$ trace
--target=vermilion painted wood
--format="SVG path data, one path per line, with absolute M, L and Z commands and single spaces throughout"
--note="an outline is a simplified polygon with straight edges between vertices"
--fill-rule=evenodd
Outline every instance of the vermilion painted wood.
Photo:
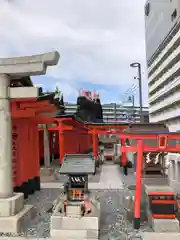
M 19 142 L 16 155 L 17 155 L 16 160 L 16 166 L 17 170 L 13 180 L 13 187 L 17 187 L 21 185 L 29 180 L 34 178 L 40 176 L 39 153 L 39 147 L 38 124 L 43 123 L 40 121 L 44 120 L 49 123 L 49 122 L 54 123 L 55 120 L 52 118 L 48 118 L 41 115 L 43 113 L 50 112 L 55 112 L 56 109 L 54 105 L 50 104 L 47 100 L 39 102 L 36 98 L 32 99 L 15 99 L 11 100 L 11 107 L 12 125 L 15 125 L 18 130 L 18 134 Z M 44 155 L 44 150 L 43 153 Z
M 140 219 L 140 205 L 141 201 L 142 185 L 142 174 L 143 158 L 143 140 L 138 140 L 137 147 L 137 158 L 136 175 L 136 186 L 135 197 L 135 201 L 134 205 L 135 207 L 134 214 L 134 218 L 136 219 Z

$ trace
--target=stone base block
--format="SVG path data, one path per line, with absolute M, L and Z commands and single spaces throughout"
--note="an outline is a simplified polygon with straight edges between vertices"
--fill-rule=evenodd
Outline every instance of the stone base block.
M 152 228 L 154 232 L 162 233 L 165 232 L 179 232 L 180 230 L 179 222 L 178 219 L 156 219 L 152 217 L 152 214 L 150 210 L 148 210 L 147 213 L 148 222 L 149 224 Z
M 20 212 L 23 208 L 24 204 L 24 194 L 22 193 L 14 193 L 12 197 L 7 198 L 3 199 L 0 199 L 0 217 L 4 217 L 13 216 Z
M 73 217 L 57 216 L 57 215 L 51 217 L 51 229 L 58 230 L 58 229 L 73 230 L 85 230 L 89 229 L 94 230 L 98 230 L 99 228 L 99 218 L 97 217 L 87 217 L 77 218 Z
M 163 233 L 147 232 L 142 232 L 141 234 L 142 238 L 140 239 L 147 240 L 162 240 L 160 239 L 165 240 L 179 240 L 180 238 L 180 234 L 178 233 L 167 233 L 169 232 Z
M 154 232 L 159 232 L 157 233 L 166 232 L 176 232 L 178 233 L 180 229 L 179 226 L 179 221 L 176 219 L 153 219 L 152 217 L 152 228 Z
M 68 205 L 66 208 L 66 213 L 68 217 L 80 217 L 81 215 L 81 206 L 79 205 L 75 206 L 77 205 Z
M 52 239 L 56 239 L 71 240 L 69 239 L 74 240 L 84 240 L 89 239 L 87 240 L 95 239 L 93 240 L 99 239 L 99 231 L 95 230 L 51 230 L 51 235 Z
M 34 216 L 34 210 L 33 206 L 29 205 L 24 205 L 23 209 L 20 212 L 13 216 L 4 217 L 0 217 L 0 232 L 5 233 L 18 233 L 23 231 L 26 225 Z
M 114 164 L 120 164 L 121 158 L 120 156 L 115 156 L 113 160 Z
M 64 215 L 60 213 L 56 213 L 51 216 L 51 237 L 55 238 L 55 237 L 60 239 L 62 238 L 63 240 L 70 239 L 79 239 L 77 240 L 86 239 L 99 239 L 100 219 L 100 207 L 98 203 L 97 206 L 93 205 L 91 213 L 82 217 L 74 217 L 64 216 Z

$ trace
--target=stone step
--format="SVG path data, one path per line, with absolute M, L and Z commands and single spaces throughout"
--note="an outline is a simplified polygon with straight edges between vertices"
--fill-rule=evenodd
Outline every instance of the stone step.
M 153 231 L 158 233 L 171 232 L 179 233 L 180 231 L 179 225 L 179 221 L 176 219 L 153 219 L 152 217 L 152 227 Z
M 93 239 L 99 239 L 99 231 L 95 230 L 61 230 L 63 229 L 59 230 L 53 230 L 55 229 L 51 230 L 51 238 L 53 239 L 57 238 L 65 240 L 71 240 L 69 239 L 76 240 Z
M 64 217 L 56 216 L 52 216 L 51 219 L 51 229 L 57 230 L 61 229 L 68 230 L 98 230 L 99 228 L 99 217 L 84 217 L 80 218 L 70 217 L 62 216 Z
M 163 233 L 147 232 L 143 232 L 145 233 L 141 233 L 142 239 L 145 240 L 158 240 L 162 239 L 165 240 L 179 240 L 180 238 L 180 233 L 168 233 L 170 232 Z

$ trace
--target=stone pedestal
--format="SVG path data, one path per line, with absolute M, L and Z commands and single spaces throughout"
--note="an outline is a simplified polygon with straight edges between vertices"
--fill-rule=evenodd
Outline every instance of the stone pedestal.
M 179 221 L 176 219 L 153 219 L 152 222 L 153 223 L 152 226 L 154 232 L 175 232 L 179 233 L 180 228 L 179 227 Z
M 151 214 L 151 216 L 148 216 L 148 221 L 150 224 L 154 232 L 162 233 L 163 232 L 175 232 L 179 233 L 180 229 L 179 225 L 179 221 L 176 219 L 154 219 Z
M 47 168 L 49 168 L 51 164 L 50 161 L 50 155 L 49 140 L 49 135 L 48 128 L 47 124 L 45 124 L 43 125 L 44 131 L 44 136 L 43 134 L 44 138 L 44 166 Z
M 103 164 L 105 160 L 104 153 L 105 152 L 100 152 L 99 155 L 100 160 L 101 164 Z
M 9 94 L 8 85 L 9 87 L 10 80 L 9 76 L 0 73 L 0 198 L 4 198 L 9 197 L 12 195 L 12 146 L 12 131 L 11 116 L 10 111 Z
M 68 208 L 68 213 L 70 213 L 70 215 L 66 216 L 65 217 L 63 213 L 56 213 L 51 216 L 51 235 L 52 239 L 58 239 L 69 240 L 69 239 L 73 240 L 98 239 L 99 239 L 100 218 L 100 206 L 99 203 L 97 207 L 97 205 L 92 207 L 92 212 L 82 217 L 78 215 L 79 211 L 78 207 L 74 208 L 74 206 L 70 206 L 69 210 Z
M 121 158 L 121 156 L 118 156 L 118 155 L 114 157 L 113 162 L 115 164 L 120 164 Z
M 25 226 L 32 218 L 34 214 L 34 210 L 33 206 L 29 205 L 24 205 L 24 197 L 23 193 L 14 193 L 11 197 L 4 199 L 0 199 L 0 232 L 7 233 L 17 233 L 23 231 Z

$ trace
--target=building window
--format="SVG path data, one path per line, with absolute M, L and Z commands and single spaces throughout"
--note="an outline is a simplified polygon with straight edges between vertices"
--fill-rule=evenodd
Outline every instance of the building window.
M 149 116 L 144 116 L 144 123 L 149 123 Z
M 171 16 L 171 20 L 174 21 L 176 19 L 177 15 L 177 10 L 175 9 Z
M 148 16 L 149 16 L 150 10 L 150 3 L 147 3 L 145 6 L 145 15 Z

